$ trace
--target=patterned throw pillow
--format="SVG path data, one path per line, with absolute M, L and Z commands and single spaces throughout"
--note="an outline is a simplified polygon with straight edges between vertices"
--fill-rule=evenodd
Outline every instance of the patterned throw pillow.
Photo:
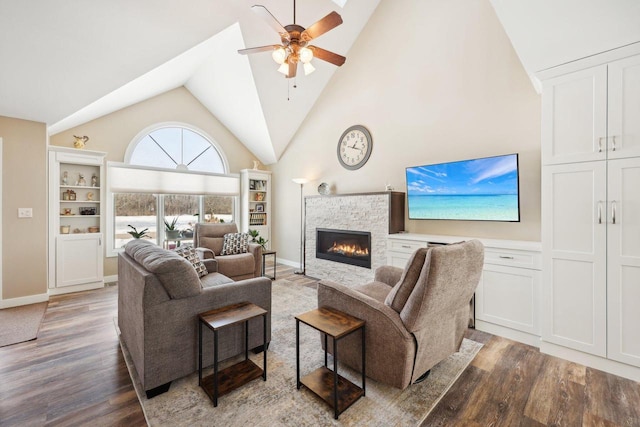
M 200 278 L 208 274 L 206 267 L 199 257 L 194 247 L 189 245 L 175 249 L 175 252 L 182 256 L 190 262 L 193 266 L 197 273 Z
M 229 233 L 224 235 L 223 247 L 220 255 L 228 255 L 239 254 L 248 252 L 248 239 L 249 235 L 246 233 Z

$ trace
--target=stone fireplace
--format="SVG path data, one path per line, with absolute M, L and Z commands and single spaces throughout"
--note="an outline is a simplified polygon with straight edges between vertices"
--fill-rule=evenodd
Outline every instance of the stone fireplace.
M 375 269 L 387 263 L 387 235 L 404 230 L 404 218 L 405 194 L 401 192 L 381 192 L 377 193 L 367 193 L 321 196 L 305 196 L 305 215 L 306 239 L 305 252 L 306 274 L 315 278 L 332 280 L 350 286 L 363 284 L 373 280 Z M 356 245 L 367 246 L 368 257 L 361 254 L 356 256 L 346 254 Z M 346 238 L 346 248 L 337 246 L 333 250 L 334 237 Z M 331 237 L 322 236 L 325 229 L 338 234 Z M 351 233 L 347 237 L 339 233 Z M 367 238 L 363 243 L 363 236 Z

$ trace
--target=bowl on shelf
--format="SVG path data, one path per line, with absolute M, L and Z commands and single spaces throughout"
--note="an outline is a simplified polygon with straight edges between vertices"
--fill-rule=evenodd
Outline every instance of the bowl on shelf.
M 100 228 L 96 226 L 92 226 L 88 227 L 88 232 L 91 233 L 96 233 L 100 231 Z

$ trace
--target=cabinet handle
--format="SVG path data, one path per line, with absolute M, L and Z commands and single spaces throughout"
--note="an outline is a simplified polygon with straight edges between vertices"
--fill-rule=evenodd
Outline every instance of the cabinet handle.
M 602 224 L 602 201 L 598 201 L 598 224 Z
M 612 224 L 616 224 L 616 206 L 617 202 L 614 200 L 610 203 L 612 203 Z
M 602 152 L 602 141 L 604 137 L 600 137 L 599 139 L 598 137 L 598 152 Z
M 504 259 L 514 259 L 514 257 L 512 256 L 508 256 L 500 255 L 499 258 Z
M 612 138 L 612 151 L 616 151 L 616 138 L 614 135 Z
M 99 246 L 102 246 L 101 239 L 100 237 L 99 240 Z
M 412 247 L 408 245 L 401 245 L 402 248 L 406 248 L 409 249 Z

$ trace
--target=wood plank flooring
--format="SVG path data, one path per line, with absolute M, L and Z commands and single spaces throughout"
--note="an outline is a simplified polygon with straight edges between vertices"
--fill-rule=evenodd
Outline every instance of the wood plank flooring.
M 117 314 L 117 286 L 109 286 L 99 290 L 51 297 L 37 340 L 0 348 L 0 426 L 63 426 L 80 425 L 105 426 L 145 426 L 145 421 L 118 344 L 113 319 Z M 540 353 L 536 348 L 470 329 L 467 336 L 486 345 L 424 422 L 426 426 L 640 426 L 640 384 L 612 375 Z M 294 274 L 291 267 L 278 265 L 277 278 L 290 280 L 297 286 L 315 287 L 316 279 Z

